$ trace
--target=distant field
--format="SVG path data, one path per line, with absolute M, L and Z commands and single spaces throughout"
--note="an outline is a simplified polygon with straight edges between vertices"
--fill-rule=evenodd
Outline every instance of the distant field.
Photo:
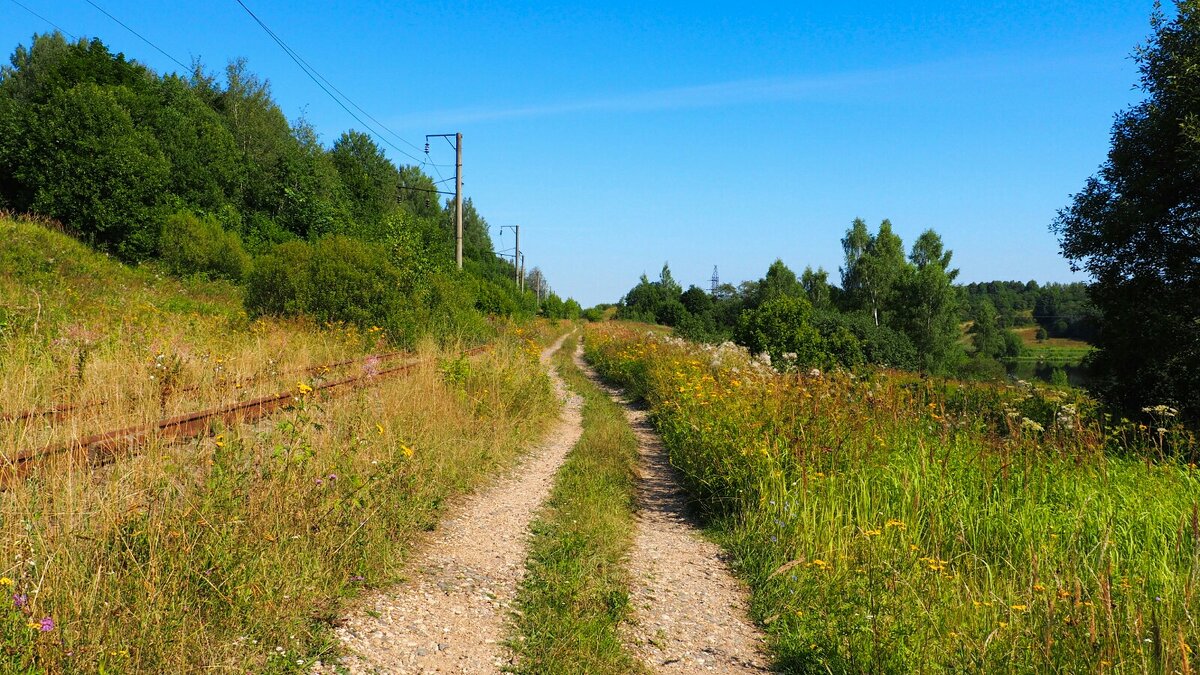
M 1011 329 L 1020 336 L 1029 353 L 1019 358 L 1058 361 L 1079 361 L 1094 349 L 1090 343 L 1079 340 L 1067 338 L 1050 338 L 1040 341 L 1036 339 L 1037 325 Z

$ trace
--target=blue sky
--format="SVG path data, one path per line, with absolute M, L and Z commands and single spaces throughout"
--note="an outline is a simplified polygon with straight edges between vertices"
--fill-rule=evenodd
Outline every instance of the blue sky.
M 327 3 L 244 0 L 266 23 L 343 92 L 402 137 L 420 147 L 426 133 L 463 132 L 465 190 L 490 223 L 498 250 L 512 246 L 511 236 L 496 237 L 500 225 L 520 224 L 528 264 L 541 266 L 556 290 L 588 305 L 617 299 L 645 272 L 654 278 L 666 260 L 679 281 L 706 287 L 714 264 L 725 282 L 760 277 L 777 256 L 797 271 L 823 265 L 836 281 L 842 235 L 855 216 L 874 226 L 888 217 L 908 245 L 927 227 L 940 232 L 966 281 L 998 279 L 1081 280 L 1060 257 L 1047 225 L 1105 158 L 1113 114 L 1141 98 L 1131 51 L 1148 36 L 1152 0 L 1027 2 L 681 3 L 360 2 Z M 93 0 L 185 64 L 197 56 L 212 70 L 239 56 L 272 84 L 275 97 L 289 117 L 306 115 L 327 143 L 358 123 L 322 93 L 232 0 L 169 3 Z M 176 65 L 82 0 L 20 1 L 74 35 L 94 36 L 159 71 Z M 0 0 L 0 47 L 7 51 L 51 27 L 8 0 Z M 453 163 L 452 150 L 434 144 L 434 162 Z

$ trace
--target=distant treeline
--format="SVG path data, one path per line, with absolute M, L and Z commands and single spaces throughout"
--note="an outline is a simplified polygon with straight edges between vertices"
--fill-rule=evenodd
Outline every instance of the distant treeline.
M 0 73 L 0 208 L 52 217 L 94 246 L 131 263 L 159 259 L 176 273 L 224 277 L 247 285 L 247 308 L 253 313 L 311 313 L 319 319 L 387 326 L 397 338 L 409 339 L 426 330 L 476 330 L 482 314 L 533 313 L 538 307 L 534 294 L 517 290 L 513 265 L 495 256 L 486 221 L 467 199 L 463 217 L 465 275 L 453 274 L 453 207 L 437 195 L 438 184 L 417 166 L 397 166 L 368 134 L 347 130 L 326 148 L 304 118 L 289 121 L 272 98 L 268 82 L 251 73 L 243 60 L 231 62 L 220 79 L 197 65 L 192 73 L 161 75 L 110 50 L 98 39 L 71 42 L 56 33 L 34 36 L 31 46 L 19 46 Z M 556 313 L 578 312 L 578 305 L 551 295 L 546 307 Z
M 1099 325 L 1099 312 L 1088 296 L 1086 285 L 1078 282 L 1069 284 L 1051 283 L 1040 285 L 1035 281 L 1024 282 L 1012 281 L 992 281 L 965 285 L 966 299 L 974 316 L 979 313 L 981 303 L 990 302 L 995 312 L 998 326 L 1004 328 L 1026 326 L 1035 324 L 1044 329 L 1048 337 L 1065 337 L 1088 341 L 1095 339 Z
M 772 264 L 762 279 L 721 285 L 715 293 L 693 286 L 684 291 L 665 264 L 656 282 L 646 276 L 620 300 L 617 317 L 672 325 L 683 336 L 712 343 L 731 339 L 788 367 L 880 365 L 932 373 L 991 378 L 1005 374 L 999 358 L 1017 356 L 1023 351 L 1022 340 L 1008 328 L 1039 323 L 1047 336 L 1089 337 L 1095 329 L 1094 313 L 1082 284 L 1046 284 L 1012 282 L 954 285 L 959 270 L 950 268 L 951 251 L 945 250 L 940 236 L 930 229 L 921 234 L 906 256 L 903 242 L 885 219 L 873 235 L 861 219 L 854 220 L 842 241 L 845 264 L 840 269 L 840 285 L 831 284 L 826 270 L 807 268 L 798 276 L 779 259 Z M 969 321 L 967 340 L 962 332 Z

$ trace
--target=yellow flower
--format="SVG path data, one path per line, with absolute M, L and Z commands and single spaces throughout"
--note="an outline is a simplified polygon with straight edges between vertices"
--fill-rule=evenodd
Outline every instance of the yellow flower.
M 12 587 L 14 585 L 14 581 L 8 577 L 0 577 L 0 586 L 8 587 Z
M 889 528 L 896 527 L 900 529 L 906 529 L 906 524 L 902 521 L 894 519 L 889 519 L 885 524 L 885 528 Z
M 1026 611 L 1027 606 L 1023 604 L 1014 604 L 1010 606 L 1014 611 L 1021 612 Z
M 877 529 L 872 529 L 870 530 L 864 530 L 863 533 L 864 536 L 867 537 L 877 536 L 881 534 L 881 531 Z
M 377 430 L 380 435 L 384 434 L 384 429 L 381 424 L 376 423 L 376 428 Z
M 414 450 L 410 447 L 406 445 L 402 444 L 401 447 L 401 452 L 405 458 L 412 458 L 414 454 Z
M 1040 591 L 1045 591 L 1045 589 L 1044 585 L 1040 584 L 1034 584 L 1032 588 L 1036 591 L 1042 592 Z
M 314 390 L 312 387 L 301 381 L 297 381 L 297 389 L 300 395 L 305 395 L 310 393 Z

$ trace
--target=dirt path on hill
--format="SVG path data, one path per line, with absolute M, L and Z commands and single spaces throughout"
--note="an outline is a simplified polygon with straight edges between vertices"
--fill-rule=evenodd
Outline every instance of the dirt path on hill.
M 457 504 L 425 543 L 411 565 L 411 581 L 369 598 L 335 630 L 350 656 L 340 664 L 351 673 L 494 673 L 512 665 L 511 651 L 499 643 L 506 638 L 510 607 L 525 569 L 529 523 L 549 493 L 558 470 L 581 434 L 581 399 L 568 390 L 551 365 L 550 371 L 558 397 L 565 402 L 563 414 L 542 445 L 532 451 L 509 476 Z M 550 356 L 562 345 L 566 335 L 542 353 L 542 362 L 549 364 Z M 334 672 L 332 665 L 319 665 L 314 672 Z
M 628 648 L 656 673 L 762 673 L 771 672 L 764 654 L 764 637 L 747 617 L 747 590 L 729 571 L 723 551 L 717 545 L 701 537 L 696 522 L 688 515 L 684 491 L 659 437 L 650 424 L 646 412 L 626 403 L 617 390 L 602 383 L 577 353 L 576 362 L 623 407 L 637 437 L 641 454 L 637 530 L 629 562 L 631 580 L 630 597 L 636 621 L 626 630 Z

